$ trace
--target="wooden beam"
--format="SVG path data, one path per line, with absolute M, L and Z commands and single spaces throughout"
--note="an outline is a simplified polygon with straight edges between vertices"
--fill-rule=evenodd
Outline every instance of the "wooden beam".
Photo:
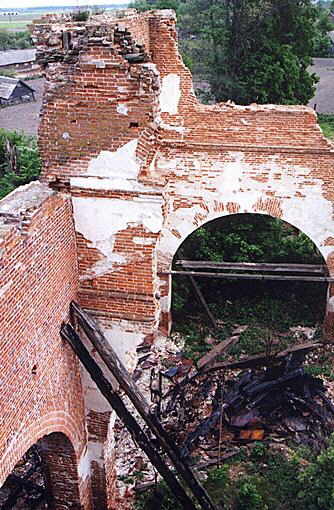
M 171 270 L 173 271 L 162 272 L 159 274 L 166 274 L 176 276 L 187 276 L 222 279 L 230 279 L 232 280 L 237 279 L 260 280 L 292 281 L 319 282 L 326 282 L 330 283 L 334 282 L 334 277 L 306 276 L 294 276 L 282 275 L 254 274 L 220 273 L 210 272 L 202 271 L 204 272 L 186 271 L 179 271 Z
M 231 337 L 230 337 L 220 343 L 214 347 L 208 352 L 198 360 L 197 365 L 198 370 L 202 370 L 214 361 L 214 359 L 220 355 L 230 347 L 238 342 L 240 335 L 236 335 Z
M 196 507 L 165 462 L 143 430 L 143 427 L 139 424 L 128 410 L 121 399 L 114 390 L 111 382 L 107 380 L 99 366 L 92 357 L 71 325 L 67 324 L 63 324 L 61 328 L 61 335 L 63 339 L 67 341 L 86 369 L 104 397 L 115 411 L 130 433 L 133 438 L 144 452 L 165 481 L 175 496 L 187 510 L 196 510 Z
M 217 363 L 210 367 L 204 369 L 202 373 L 210 372 L 219 370 L 236 369 L 243 369 L 254 368 L 258 366 L 273 364 L 281 361 L 287 356 L 294 353 L 298 352 L 302 352 L 306 353 L 322 346 L 322 343 L 307 343 L 294 346 L 285 350 L 269 356 L 266 353 L 262 353 L 258 355 L 249 357 L 245 359 L 241 359 L 237 361 Z
M 134 383 L 131 377 L 106 338 L 96 322 L 77 304 L 72 302 L 70 307 L 71 315 L 76 321 L 96 350 L 106 366 L 115 378 L 138 412 L 155 436 L 161 447 L 166 453 L 174 465 L 177 472 L 184 482 L 190 489 L 203 510 L 214 510 L 215 507 L 206 491 L 199 482 L 190 468 L 182 459 L 178 448 L 165 430 L 155 415 L 151 413 L 145 398 Z
M 246 263 L 224 262 L 204 261 L 180 260 L 175 263 L 176 265 L 192 269 L 227 269 L 245 271 L 262 271 L 277 272 L 310 273 L 326 275 L 328 272 L 326 265 L 301 264 L 279 263 Z
M 195 292 L 200 302 L 205 310 L 208 317 L 214 328 L 215 329 L 217 329 L 217 324 L 214 317 L 209 308 L 201 291 L 198 284 L 193 276 L 189 276 L 189 278 L 191 282 Z

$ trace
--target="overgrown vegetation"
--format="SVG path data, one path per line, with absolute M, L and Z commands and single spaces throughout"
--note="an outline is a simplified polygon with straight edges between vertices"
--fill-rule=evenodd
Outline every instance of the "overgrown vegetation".
M 0 199 L 5 196 L 17 187 L 27 183 L 38 178 L 41 168 L 41 164 L 39 156 L 35 137 L 28 136 L 22 133 L 7 131 L 0 128 Z
M 323 131 L 324 135 L 328 138 L 332 140 L 334 140 L 334 115 L 332 114 L 318 114 L 318 121 L 320 126 Z
M 209 82 L 214 101 L 232 100 L 240 104 L 259 103 L 294 104 L 306 104 L 314 95 L 317 77 L 308 70 L 314 56 L 327 56 L 333 46 L 327 32 L 332 28 L 328 8 L 321 4 L 317 5 L 311 0 L 222 0 L 218 2 L 214 0 L 136 0 L 131 5 L 141 10 L 156 8 L 173 8 L 177 12 L 181 48 L 185 61 L 197 77 Z
M 223 466 L 209 470 L 205 486 L 216 505 L 223 503 L 223 508 L 227 510 L 298 510 L 302 508 L 308 510 L 334 510 L 334 438 L 332 437 L 327 448 L 321 454 L 316 456 L 309 450 L 305 448 L 294 450 L 282 445 L 274 446 L 264 442 L 256 442 L 249 450 L 246 446 L 238 456 L 228 460 Z M 182 510 L 180 506 L 162 482 L 156 488 L 137 497 L 136 510 Z
M 0 51 L 12 49 L 24 49 L 32 47 L 32 43 L 30 33 L 27 31 L 15 32 L 11 32 L 3 30 L 0 30 Z

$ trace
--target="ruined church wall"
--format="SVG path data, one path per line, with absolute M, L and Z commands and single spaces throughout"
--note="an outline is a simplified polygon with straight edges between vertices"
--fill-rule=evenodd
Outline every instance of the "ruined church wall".
M 85 448 L 85 426 L 81 382 L 78 362 L 67 345 L 61 340 L 59 332 L 62 321 L 67 320 L 70 300 L 77 298 L 78 274 L 71 204 L 68 198 L 51 190 L 37 181 L 16 190 L 0 202 L 0 321 L 1 381 L 0 448 L 0 486 L 27 450 L 40 439 L 54 432 L 62 432 L 71 442 L 76 454 L 78 474 L 80 482 L 81 502 L 84 509 L 90 508 L 89 479 L 84 466 L 80 460 Z M 59 465 L 59 470 L 67 467 Z M 71 493 L 67 498 L 71 502 Z M 61 490 L 66 492 L 65 486 Z

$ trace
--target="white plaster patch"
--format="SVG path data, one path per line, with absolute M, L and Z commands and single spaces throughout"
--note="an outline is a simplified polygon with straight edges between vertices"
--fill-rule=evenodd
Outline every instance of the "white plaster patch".
M 128 371 L 133 372 L 137 365 L 138 359 L 136 350 L 137 346 L 141 344 L 144 339 L 144 334 L 139 332 L 127 330 L 129 326 L 126 321 L 122 321 L 118 324 L 114 324 L 110 329 L 105 329 L 104 332 L 108 341 Z
M 334 296 L 332 296 L 332 298 L 331 296 L 327 302 L 327 313 L 333 313 L 334 311 Z
M 128 108 L 126 104 L 122 103 L 118 103 L 116 109 L 119 114 L 124 115 L 128 115 Z
M 12 279 L 11 281 L 10 279 L 5 285 L 0 288 L 0 298 L 7 292 L 13 283 Z
M 81 477 L 81 480 L 85 480 L 86 478 L 90 477 L 90 461 L 88 448 L 86 447 L 80 458 L 78 465 L 78 474 L 80 479 Z
M 138 141 L 138 139 L 134 139 L 121 147 L 114 152 L 108 151 L 102 151 L 97 158 L 92 159 L 88 167 L 87 174 L 92 176 L 107 177 L 124 177 L 136 179 L 139 171 L 139 164 L 136 158 L 136 152 Z
M 160 94 L 159 99 L 161 112 L 169 113 L 171 115 L 176 115 L 178 112 L 178 107 L 181 96 L 180 80 L 180 76 L 174 73 L 170 73 L 162 79 L 162 85 Z
M 135 236 L 133 239 L 133 241 L 136 245 L 137 244 L 145 246 L 151 245 L 155 243 L 155 238 L 139 237 Z
M 169 131 L 173 131 L 177 132 L 181 134 L 185 134 L 189 130 L 182 126 L 174 126 L 160 121 L 158 126 L 165 130 Z
M 88 273 L 93 277 L 111 272 L 118 265 L 126 261 L 126 254 L 119 253 L 115 254 L 114 249 L 115 238 L 117 233 L 131 226 L 143 225 L 146 230 L 153 233 L 157 233 L 161 230 L 163 221 L 162 212 L 162 200 L 155 197 L 144 196 L 139 200 L 127 200 L 89 197 L 73 197 L 73 203 L 74 217 L 76 230 L 82 234 L 84 238 L 90 242 L 93 247 L 100 251 L 104 259 L 96 263 Z M 87 279 L 87 274 L 82 276 Z

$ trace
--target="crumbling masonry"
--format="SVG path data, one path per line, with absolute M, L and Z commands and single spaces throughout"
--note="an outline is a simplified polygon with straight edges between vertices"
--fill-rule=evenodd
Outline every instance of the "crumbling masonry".
M 113 437 L 113 414 L 88 377 L 80 371 L 78 362 L 59 336 L 60 325 L 68 316 L 70 300 L 75 299 L 98 319 L 110 341 L 130 369 L 136 365 L 135 349 L 141 342 L 153 342 L 158 333 L 166 335 L 170 327 L 171 282 L 168 273 L 177 247 L 198 227 L 215 218 L 236 213 L 262 213 L 283 219 L 308 235 L 325 257 L 330 275 L 334 275 L 333 167 L 334 147 L 322 136 L 313 111 L 305 107 L 249 105 L 245 107 L 227 103 L 210 106 L 199 104 L 193 92 L 191 75 L 178 54 L 174 13 L 170 11 L 152 11 L 141 15 L 129 9 L 117 20 L 105 15 L 95 16 L 85 23 L 75 23 L 63 18 L 45 18 L 33 26 L 39 62 L 43 67 L 47 78 L 39 140 L 43 163 L 41 182 L 22 187 L 3 200 L 0 209 L 1 390 L 0 463 L 0 485 L 31 445 L 42 441 L 50 472 L 50 483 L 55 497 L 54 508 L 121 508 L 115 483 Z M 331 336 L 334 310 L 334 298 L 330 287 L 325 328 Z

